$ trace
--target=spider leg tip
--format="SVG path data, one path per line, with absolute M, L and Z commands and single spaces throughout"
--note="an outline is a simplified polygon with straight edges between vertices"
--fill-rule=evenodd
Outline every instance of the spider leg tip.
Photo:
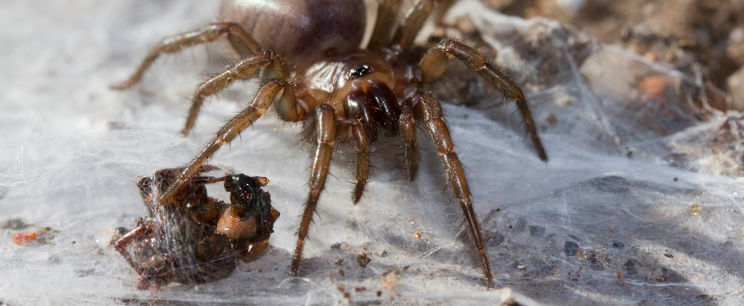
M 494 288 L 494 284 L 492 276 L 491 277 L 490 272 L 488 275 L 487 273 L 485 280 L 485 284 L 488 289 L 492 289 Z
M 289 273 L 288 271 L 289 276 L 294 277 L 298 277 L 298 271 L 297 267 L 293 267 L 295 266 L 291 267 Z
M 547 163 L 549 160 L 549 158 L 547 154 L 544 150 L 540 150 L 539 152 L 538 150 L 538 156 L 543 162 Z
M 120 91 L 126 90 L 132 87 L 136 82 L 131 79 L 127 79 L 127 80 L 117 82 L 110 85 L 109 84 L 109 88 L 113 90 Z

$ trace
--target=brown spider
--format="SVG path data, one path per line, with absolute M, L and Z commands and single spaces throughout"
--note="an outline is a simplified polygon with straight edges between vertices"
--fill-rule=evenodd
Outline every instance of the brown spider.
M 252 177 L 241 174 L 216 177 L 196 175 L 188 179 L 181 189 L 167 200 L 156 198 L 153 189 L 162 192 L 171 186 L 183 169 L 163 169 L 156 172 L 154 176 L 139 179 L 137 183 L 144 203 L 148 210 L 147 219 L 138 218 L 134 229 L 120 238 L 115 245 L 116 249 L 140 276 L 138 289 L 158 288 L 174 281 L 184 284 L 206 282 L 228 277 L 236 266 L 236 256 L 247 262 L 255 259 L 264 252 L 268 245 L 274 222 L 279 218 L 279 212 L 272 208 L 270 194 L 260 188 L 269 183 L 265 177 Z M 230 193 L 230 204 L 208 197 L 205 184 L 224 182 L 225 190 Z M 213 166 L 206 165 L 199 168 L 198 173 L 216 170 Z
M 231 141 L 269 109 L 272 103 L 281 120 L 304 123 L 307 138 L 317 140 L 317 146 L 309 180 L 309 194 L 298 230 L 298 239 L 290 270 L 291 275 L 297 275 L 308 230 L 328 173 L 330 161 L 336 144 L 354 142 L 356 146 L 356 185 L 352 194 L 354 204 L 362 197 L 369 172 L 369 143 L 376 141 L 380 132 L 390 137 L 399 135 L 403 142 L 405 165 L 409 179 L 413 180 L 417 171 L 416 122 L 423 122 L 438 151 L 454 194 L 461 206 L 481 262 L 487 285 L 492 286 L 492 276 L 478 220 L 473 208 L 470 190 L 438 101 L 423 85 L 439 79 L 445 71 L 451 58 L 460 60 L 516 102 L 538 156 L 543 160 L 547 158 L 524 94 L 518 85 L 487 61 L 479 52 L 461 43 L 446 39 L 426 50 L 414 45 L 414 40 L 426 21 L 439 4 L 438 16 L 442 16 L 455 0 L 418 0 L 399 24 L 396 19 L 401 0 L 380 0 L 377 20 L 368 46 L 360 47 L 365 27 L 366 8 L 363 0 L 222 0 L 219 21 L 195 31 L 168 38 L 152 49 L 131 77 L 113 88 L 125 89 L 140 81 L 141 77 L 158 56 L 225 37 L 241 58 L 238 63 L 201 84 L 195 92 L 183 132 L 187 135 L 193 126 L 204 99 L 215 94 L 237 80 L 251 78 L 262 68 L 261 86 L 252 103 L 220 129 L 216 136 L 185 168 L 174 185 L 163 196 L 164 200 L 175 195 L 221 146 Z

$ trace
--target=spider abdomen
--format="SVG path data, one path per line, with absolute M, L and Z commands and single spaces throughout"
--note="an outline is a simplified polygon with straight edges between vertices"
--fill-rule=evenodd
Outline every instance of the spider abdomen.
M 324 57 L 353 51 L 359 48 L 364 33 L 366 21 L 365 4 L 362 0 L 277 0 L 270 1 L 259 0 L 223 0 L 221 4 L 219 20 L 238 23 L 257 41 L 261 48 L 272 49 L 288 59 L 292 64 L 303 67 L 315 62 Z

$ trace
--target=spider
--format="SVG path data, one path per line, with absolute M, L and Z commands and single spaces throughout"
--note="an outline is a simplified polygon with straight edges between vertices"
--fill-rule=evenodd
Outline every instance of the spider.
M 206 282 L 227 277 L 235 268 L 235 258 L 239 256 L 246 262 L 254 260 L 265 251 L 275 222 L 280 213 L 271 207 L 270 194 L 260 189 L 269 182 L 265 177 L 252 177 L 241 174 L 216 177 L 196 175 L 188 179 L 184 187 L 166 201 L 155 197 L 153 187 L 160 192 L 171 186 L 183 169 L 163 169 L 156 172 L 154 176 L 139 179 L 137 185 L 144 203 L 148 210 L 148 219 L 138 218 L 134 229 L 120 238 L 115 245 L 116 249 L 140 276 L 139 289 L 158 288 L 174 281 L 185 284 Z M 225 188 L 230 194 L 230 204 L 208 197 L 205 184 L 223 182 Z M 198 169 L 198 174 L 218 169 L 208 164 Z
M 202 28 L 165 39 L 153 47 L 129 79 L 112 87 L 125 90 L 140 81 L 144 73 L 159 56 L 226 37 L 232 48 L 241 57 L 237 63 L 200 84 L 195 92 L 184 128 L 181 132 L 185 135 L 192 129 L 204 100 L 237 81 L 260 75 L 260 87 L 251 104 L 227 122 L 207 145 L 181 172 L 176 183 L 161 196 L 166 199 L 177 194 L 220 147 L 231 141 L 260 117 L 273 105 L 280 119 L 289 122 L 303 122 L 305 139 L 317 141 L 309 179 L 309 192 L 297 233 L 297 241 L 289 273 L 297 276 L 308 229 L 326 180 L 334 149 L 339 144 L 354 143 L 356 148 L 355 186 L 352 192 L 352 201 L 356 204 L 363 194 L 369 174 L 369 146 L 381 136 L 402 138 L 404 163 L 408 179 L 412 180 L 416 177 L 418 160 L 416 126 L 424 126 L 437 149 L 453 192 L 462 209 L 480 261 L 487 287 L 493 284 L 488 258 L 465 173 L 457 154 L 439 102 L 424 86 L 440 78 L 444 73 L 451 59 L 460 60 L 516 103 L 529 136 L 540 159 L 548 160 L 526 99 L 520 87 L 473 48 L 453 40 L 445 39 L 427 48 L 413 44 L 415 38 L 431 15 L 443 16 L 456 0 L 418 0 L 399 22 L 397 16 L 402 4 L 400 0 L 379 0 L 377 19 L 368 44 L 360 47 L 366 23 L 366 8 L 363 0 L 222 0 L 219 21 Z

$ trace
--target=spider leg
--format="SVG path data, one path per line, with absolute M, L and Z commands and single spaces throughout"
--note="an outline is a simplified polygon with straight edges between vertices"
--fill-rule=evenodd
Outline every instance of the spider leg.
M 115 244 L 115 248 L 125 259 L 128 263 L 138 274 L 142 275 L 144 271 L 140 266 L 135 263 L 132 257 L 127 248 L 130 244 L 141 237 L 153 234 L 154 226 L 151 221 L 145 221 L 141 219 L 138 219 L 135 229 L 126 234 L 119 239 Z
M 354 204 L 358 203 L 364 191 L 367 182 L 369 171 L 369 141 L 366 130 L 361 122 L 357 121 L 352 127 L 352 132 L 355 138 L 357 151 L 356 166 L 356 184 L 352 196 L 352 200 Z
M 265 113 L 276 97 L 283 88 L 287 94 L 288 84 L 282 80 L 273 80 L 263 85 L 259 90 L 251 104 L 225 124 L 218 132 L 214 138 L 181 172 L 175 182 L 161 197 L 160 202 L 166 201 L 186 184 L 191 177 L 196 174 L 212 155 L 223 145 L 230 142 Z
M 398 11 L 402 3 L 400 0 L 380 0 L 378 8 L 377 17 L 372 35 L 368 44 L 368 49 L 373 50 L 378 50 L 388 45 L 390 42 L 392 32 L 396 24 Z
M 241 56 L 247 56 L 255 53 L 260 49 L 255 40 L 248 35 L 243 28 L 236 23 L 222 23 L 213 23 L 194 31 L 184 33 L 163 39 L 160 43 L 150 49 L 148 53 L 135 71 L 127 80 L 111 86 L 112 89 L 119 90 L 127 89 L 140 81 L 144 74 L 160 55 L 170 53 L 174 53 L 196 45 L 212 42 L 226 34 L 227 38 Z
M 244 59 L 221 73 L 205 81 L 199 85 L 192 99 L 192 103 L 190 107 L 185 125 L 181 132 L 184 136 L 188 134 L 195 124 L 198 114 L 205 99 L 217 93 L 236 81 L 240 79 L 246 79 L 252 77 L 258 70 L 271 64 L 274 60 L 276 56 L 272 51 L 263 51 L 257 55 Z
M 396 30 L 392 40 L 393 44 L 398 46 L 403 50 L 407 50 L 412 46 L 415 39 L 418 34 L 423 27 L 424 23 L 433 12 L 438 0 L 419 0 L 409 11 L 404 18 L 404 19 L 400 26 Z
M 451 8 L 457 1 L 458 0 L 440 0 L 439 2 L 439 6 L 434 16 L 435 25 L 439 26 L 443 26 L 444 24 L 444 18 Z
M 404 160 L 409 181 L 413 181 L 416 175 L 418 166 L 418 152 L 416 148 L 416 130 L 413 112 L 413 108 L 410 100 L 406 100 L 401 105 L 401 113 L 399 121 L 399 129 L 403 138 L 404 146 Z
M 457 154 L 454 148 L 454 144 L 450 136 L 449 130 L 443 118 L 441 106 L 437 100 L 429 93 L 425 93 L 421 100 L 423 105 L 422 116 L 426 124 L 427 129 L 433 141 L 437 148 L 438 153 L 444 166 L 447 177 L 455 195 L 461 206 L 482 265 L 484 275 L 488 287 L 492 286 L 493 281 L 488 257 L 483 240 L 478 219 L 472 205 L 472 199 L 465 173 Z
M 305 240 L 308 234 L 308 229 L 317 206 L 318 199 L 324 187 L 329 168 L 334 146 L 336 133 L 335 126 L 336 125 L 335 114 L 333 107 L 327 104 L 321 104 L 317 109 L 317 146 L 309 180 L 309 193 L 298 231 L 298 239 L 291 265 L 290 275 L 297 276 L 304 246 Z
M 520 87 L 505 74 L 487 62 L 483 56 L 476 50 L 464 44 L 450 40 L 444 40 L 427 51 L 420 63 L 424 82 L 429 83 L 439 79 L 445 71 L 451 57 L 454 57 L 465 63 L 468 67 L 478 73 L 490 83 L 505 92 L 506 96 L 515 101 L 523 119 L 527 133 L 528 133 L 540 159 L 547 161 L 548 157 L 538 133 L 537 128 L 526 99 Z

